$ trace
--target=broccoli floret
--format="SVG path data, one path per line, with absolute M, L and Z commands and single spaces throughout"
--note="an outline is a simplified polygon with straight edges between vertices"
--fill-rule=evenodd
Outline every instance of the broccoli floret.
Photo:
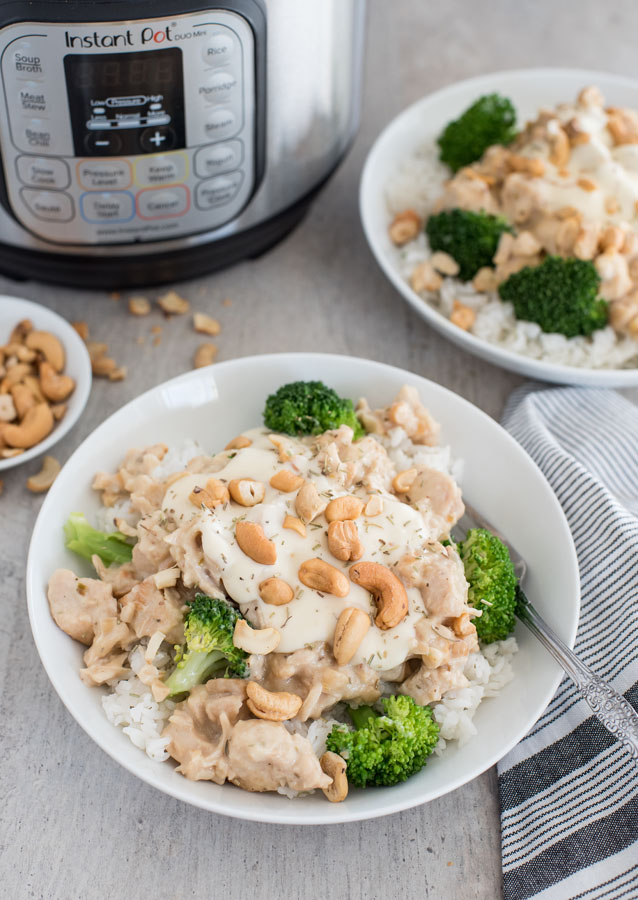
M 343 756 L 347 763 L 347 776 L 349 781 L 357 787 L 365 787 L 369 785 L 390 786 L 406 780 L 422 768 L 438 742 L 439 726 L 433 718 L 431 708 L 418 705 L 410 696 L 397 695 L 381 700 L 384 712 L 381 716 L 370 707 L 361 707 L 349 710 L 355 729 L 351 729 L 346 725 L 335 725 L 327 739 L 327 749 Z
M 244 678 L 248 675 L 247 654 L 233 645 L 233 634 L 236 621 L 242 616 L 226 602 L 198 593 L 188 604 L 190 608 L 186 616 L 184 629 L 185 643 L 177 652 L 177 666 L 166 682 L 172 696 L 190 691 L 194 687 L 214 677 L 228 676 Z
M 493 258 L 497 250 L 501 235 L 505 232 L 513 233 L 513 229 L 503 218 L 482 212 L 477 213 L 458 209 L 453 209 L 430 216 L 426 225 L 426 232 L 430 246 L 433 251 L 444 251 L 453 257 L 459 265 L 459 278 L 464 281 L 471 280 L 480 268 L 493 265 Z
M 495 93 L 480 98 L 463 113 L 460 118 L 449 123 L 437 140 L 440 150 L 440 159 L 455 172 L 459 169 L 479 159 L 487 148 L 495 144 L 508 145 L 516 135 L 516 111 L 510 100 Z
M 598 296 L 600 278 L 592 262 L 572 258 L 567 259 L 557 256 L 549 256 L 537 267 L 527 267 L 513 274 L 498 287 L 501 299 L 512 302 L 517 318 L 537 323 L 544 332 L 562 334 L 566 336 L 589 335 L 594 331 L 606 326 L 608 318 L 608 302 Z
M 513 631 L 515 623 L 516 593 L 517 580 L 507 547 L 495 535 L 484 529 L 477 528 L 469 530 L 465 540 L 456 545 L 464 566 L 465 576 L 469 584 L 468 597 L 468 604 L 482 612 L 481 616 L 474 619 L 478 637 L 485 643 L 503 640 Z
M 284 385 L 267 398 L 263 416 L 265 425 L 273 431 L 294 435 L 308 435 L 319 434 L 329 429 L 334 429 L 343 424 L 350 426 L 354 432 L 354 439 L 360 438 L 365 433 L 355 414 L 352 401 L 339 397 L 336 392 L 319 381 L 303 382 L 299 381 Z
M 95 555 L 99 556 L 107 567 L 113 563 L 122 564 L 128 562 L 132 559 L 132 546 L 125 535 L 118 531 L 108 533 L 97 530 L 91 527 L 82 513 L 71 513 L 64 527 L 65 546 L 78 555 L 89 560 Z

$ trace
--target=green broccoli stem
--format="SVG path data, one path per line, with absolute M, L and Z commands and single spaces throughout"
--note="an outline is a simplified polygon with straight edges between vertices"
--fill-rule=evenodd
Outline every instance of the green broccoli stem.
M 356 729 L 364 728 L 370 720 L 378 717 L 378 713 L 371 707 L 367 706 L 361 706 L 357 708 L 350 708 L 348 711 L 351 718 Z
M 179 664 L 165 682 L 170 691 L 170 696 L 188 692 L 195 686 L 205 681 L 218 669 L 222 671 L 225 666 L 227 659 L 221 651 L 214 650 L 209 652 L 193 652 L 189 653 L 183 664 Z

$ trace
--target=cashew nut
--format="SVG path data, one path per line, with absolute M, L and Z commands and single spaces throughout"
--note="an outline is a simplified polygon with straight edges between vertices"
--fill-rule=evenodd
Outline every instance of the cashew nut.
M 278 452 L 278 460 L 281 462 L 287 462 L 291 456 L 291 443 L 289 439 L 277 434 L 271 434 L 267 436 Z
M 294 718 L 302 704 L 302 698 L 295 694 L 286 692 L 270 692 L 256 682 L 252 681 L 246 685 L 247 706 L 256 717 L 273 721 L 283 721 Z
M 275 565 L 277 558 L 276 546 L 273 541 L 267 539 L 260 524 L 252 522 L 238 521 L 235 528 L 235 534 L 238 545 L 243 552 L 257 563 L 265 565 Z
M 344 759 L 339 755 L 330 751 L 326 751 L 319 760 L 322 771 L 333 779 L 332 784 L 328 787 L 322 789 L 325 796 L 331 802 L 341 802 L 346 799 L 348 792 L 348 783 L 346 773 L 347 765 Z
M 364 548 L 360 540 L 356 523 L 350 519 L 343 521 L 334 521 L 330 523 L 328 530 L 328 546 L 331 553 L 338 559 L 342 561 L 355 561 L 361 558 L 364 553 Z
M 32 365 L 25 363 L 16 363 L 8 368 L 7 372 L 0 385 L 0 392 L 5 393 L 11 390 L 14 385 L 22 381 L 27 376 L 33 375 L 35 371 Z
M 453 618 L 451 623 L 454 633 L 459 637 L 464 637 L 475 632 L 475 627 L 468 613 L 464 612 L 459 616 Z
M 262 600 L 266 603 L 277 606 L 288 604 L 293 599 L 294 593 L 293 588 L 284 580 L 277 577 L 271 577 L 261 582 L 258 587 L 259 593 Z
M 368 497 L 367 503 L 364 508 L 364 515 L 368 517 L 374 517 L 380 514 L 383 510 L 384 506 L 382 498 L 379 495 L 373 494 Z
M 394 244 L 399 246 L 413 240 L 418 234 L 421 228 L 421 219 L 412 208 L 396 214 L 393 220 L 389 227 L 389 234 L 390 238 Z
M 75 388 L 75 380 L 66 374 L 58 374 L 51 364 L 45 360 L 40 364 L 40 383 L 42 392 L 47 399 L 55 403 L 61 402 L 67 398 Z
M 27 385 L 21 383 L 14 385 L 11 389 L 11 394 L 18 418 L 22 419 L 28 410 L 36 404 L 36 399 Z
M 315 485 L 311 482 L 306 482 L 300 489 L 295 500 L 295 509 L 299 517 L 304 524 L 308 524 L 314 520 L 319 514 L 323 512 L 327 504 L 320 496 Z
M 29 319 L 25 319 L 18 322 L 12 331 L 9 340 L 10 343 L 23 343 L 26 337 L 33 329 L 33 322 Z
M 33 492 L 37 493 L 46 491 L 50 488 L 61 469 L 60 463 L 53 457 L 48 455 L 44 457 L 41 470 L 36 475 L 30 476 L 27 480 L 27 489 Z
M 370 627 L 370 620 L 369 615 L 359 608 L 347 607 L 341 613 L 337 621 L 333 641 L 333 653 L 339 667 L 348 664 L 353 658 Z
M 197 507 L 205 506 L 209 509 L 213 509 L 219 505 L 229 502 L 230 497 L 229 492 L 225 484 L 218 479 L 209 478 L 204 488 L 196 486 L 189 496 L 189 500 Z
M 276 628 L 270 627 L 262 629 L 253 629 L 245 619 L 238 619 L 235 625 L 233 637 L 233 642 L 235 646 L 250 654 L 256 654 L 265 655 L 275 650 L 279 644 L 281 639 L 280 633 Z
M 286 515 L 283 522 L 283 528 L 293 530 L 302 537 L 306 538 L 306 526 L 299 518 L 288 515 Z
M 0 397 L 0 421 L 9 422 L 13 421 L 18 415 L 14 400 L 11 394 L 2 394 Z
M 30 349 L 39 351 L 58 374 L 63 370 L 65 361 L 65 354 L 64 349 L 61 343 L 54 335 L 49 332 L 43 331 L 31 331 L 26 337 L 25 342 L 26 346 Z
M 252 442 L 250 439 L 242 435 L 239 435 L 227 444 L 224 449 L 229 450 L 243 449 L 247 447 L 251 446 Z
M 392 483 L 394 491 L 397 493 L 407 493 L 410 489 L 418 473 L 417 468 L 409 468 L 411 469 L 404 470 L 398 473 L 394 478 Z
M 306 586 L 323 593 L 328 593 L 340 597 L 345 597 L 349 592 L 350 586 L 344 574 L 328 563 L 318 558 L 313 558 L 302 563 L 298 572 L 298 578 Z
M 34 406 L 28 410 L 20 424 L 8 424 L 3 429 L 2 436 L 5 443 L 14 448 L 26 449 L 35 445 L 50 433 L 53 428 L 54 422 L 53 415 L 49 407 L 45 402 Z
M 377 614 L 375 618 L 375 623 L 381 630 L 387 630 L 396 626 L 404 619 L 408 612 L 408 600 L 406 591 L 404 586 L 395 574 L 388 568 L 380 564 L 372 562 L 363 562 L 350 567 L 349 574 L 352 581 L 372 594 L 377 604 Z
M 325 517 L 328 522 L 348 520 L 353 520 L 360 516 L 364 506 L 363 502 L 359 498 L 349 495 L 345 495 L 336 498 L 330 501 L 325 510 Z
M 296 474 L 292 471 L 283 469 L 274 474 L 270 480 L 270 485 L 275 489 L 285 493 L 289 493 L 298 489 L 303 485 L 304 481 L 303 476 Z
M 265 487 L 263 483 L 249 478 L 231 480 L 228 486 L 231 498 L 237 503 L 245 507 L 252 507 L 263 501 L 265 494 Z

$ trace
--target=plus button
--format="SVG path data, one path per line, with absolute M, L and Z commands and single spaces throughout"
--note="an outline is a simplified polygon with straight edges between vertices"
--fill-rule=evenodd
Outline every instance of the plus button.
M 154 144 L 158 148 L 166 139 L 165 135 L 161 135 L 157 129 L 153 136 L 149 138 L 150 142 Z

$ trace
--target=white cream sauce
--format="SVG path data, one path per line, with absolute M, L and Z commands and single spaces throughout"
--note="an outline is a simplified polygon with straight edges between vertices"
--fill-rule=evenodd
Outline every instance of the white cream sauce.
M 295 441 L 299 452 L 287 463 L 279 463 L 277 451 L 262 428 L 245 433 L 254 441 L 251 446 L 229 454 L 228 464 L 212 476 L 226 483 L 235 478 L 253 478 L 266 486 L 265 501 L 249 509 L 230 502 L 211 511 L 196 508 L 188 498 L 195 486 L 204 487 L 210 475 L 184 475 L 166 490 L 162 511 L 178 525 L 197 517 L 201 525 L 204 556 L 214 570 L 219 568 L 225 590 L 255 627 L 276 627 L 282 638 L 277 651 L 288 653 L 319 641 L 332 642 L 337 619 L 344 607 L 355 606 L 370 613 L 372 625 L 353 660 L 354 664 L 366 662 L 373 668 L 384 670 L 397 666 L 408 657 L 416 644 L 415 625 L 425 613 L 420 591 L 408 587 L 409 613 L 401 624 L 387 631 L 380 630 L 373 622 L 375 607 L 369 592 L 351 582 L 349 594 L 344 598 L 320 593 L 305 586 L 297 579 L 301 562 L 316 557 L 324 560 L 347 574 L 352 563 L 339 562 L 330 552 L 327 543 L 327 523 L 323 514 L 308 526 L 306 538 L 283 526 L 285 515 L 296 515 L 294 507 L 296 492 L 282 493 L 268 484 L 273 474 L 282 469 L 292 469 L 313 482 L 326 501 L 347 493 L 335 480 L 321 474 L 309 446 Z M 376 517 L 360 516 L 357 521 L 360 538 L 365 550 L 363 559 L 390 565 L 434 538 L 419 512 L 392 495 L 383 494 L 384 511 Z M 261 524 L 266 536 L 276 544 L 278 561 L 272 566 L 264 566 L 253 561 L 239 549 L 234 536 L 235 523 L 240 518 Z M 295 595 L 291 603 L 278 607 L 263 603 L 258 594 L 258 584 L 272 575 L 281 578 L 293 587 Z M 366 493 L 357 492 L 364 500 Z
M 607 117 L 603 109 L 593 108 L 585 112 L 581 107 L 564 104 L 556 111 L 556 118 L 564 125 L 575 119 L 580 129 L 591 136 L 588 142 L 573 147 L 567 165 L 560 170 L 548 161 L 547 145 L 532 142 L 522 150 L 522 154 L 534 157 L 543 156 L 546 164 L 546 175 L 542 178 L 544 206 L 548 212 L 555 212 L 564 207 L 572 207 L 580 212 L 586 220 L 603 224 L 638 223 L 638 145 L 632 144 L 614 146 L 612 138 L 606 126 Z M 590 191 L 579 186 L 577 180 L 585 176 L 596 183 L 597 187 Z

